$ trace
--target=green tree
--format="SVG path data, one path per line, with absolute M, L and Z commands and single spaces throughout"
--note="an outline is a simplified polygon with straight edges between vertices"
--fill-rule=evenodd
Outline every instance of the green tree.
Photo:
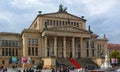
M 113 58 L 117 58 L 118 60 L 118 64 L 120 64 L 120 54 L 118 50 L 112 50 L 110 53 L 110 59 Z

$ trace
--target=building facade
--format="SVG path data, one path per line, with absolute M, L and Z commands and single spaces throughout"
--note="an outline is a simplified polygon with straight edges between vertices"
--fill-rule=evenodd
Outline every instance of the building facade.
M 21 59 L 21 57 L 30 57 L 31 61 L 30 60 L 29 66 L 31 66 L 39 63 L 41 58 L 55 57 L 56 58 L 62 57 L 65 58 L 67 57 L 78 58 L 86 57 L 91 58 L 96 58 L 101 57 L 105 55 L 107 51 L 107 39 L 105 36 L 101 39 L 98 39 L 98 35 L 93 33 L 90 29 L 90 26 L 87 31 L 86 26 L 86 21 L 83 16 L 81 17 L 76 16 L 69 13 L 65 10 L 61 9 L 58 10 L 60 11 L 53 13 L 41 14 L 41 13 L 37 15 L 35 19 L 32 23 L 28 29 L 24 29 L 21 34 L 13 33 L 1 32 L 0 35 L 0 65 L 4 66 L 8 66 L 15 65 L 19 67 L 20 67 L 24 64 L 20 62 L 17 63 L 9 64 L 9 61 L 11 56 L 15 56 L 19 58 L 17 59 Z

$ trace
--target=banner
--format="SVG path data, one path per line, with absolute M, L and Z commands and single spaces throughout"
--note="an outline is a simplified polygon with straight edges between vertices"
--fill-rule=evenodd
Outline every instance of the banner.
M 118 63 L 118 59 L 116 58 L 111 58 L 111 63 L 113 64 L 117 64 Z
M 10 58 L 10 63 L 17 63 L 18 61 L 17 57 L 13 56 L 11 57 Z
M 27 57 L 22 57 L 22 63 L 27 63 Z
M 27 57 L 27 63 L 30 63 L 31 60 L 30 57 Z
M 30 57 L 22 57 L 22 63 L 30 63 L 31 60 Z

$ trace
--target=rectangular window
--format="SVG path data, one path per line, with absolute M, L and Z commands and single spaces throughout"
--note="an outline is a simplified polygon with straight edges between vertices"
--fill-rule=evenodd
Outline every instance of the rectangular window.
M 86 41 L 86 48 L 89 48 L 89 43 L 90 42 Z
M 12 47 L 14 47 L 15 43 L 14 45 L 14 41 L 10 41 L 12 42 Z
M 5 54 L 4 49 L 4 48 L 2 48 L 2 56 L 4 56 L 4 52 Z
M 14 56 L 14 47 L 12 50 L 12 56 Z
M 31 53 L 31 47 L 28 47 L 28 54 L 30 57 Z
M 58 26 L 58 21 L 57 19 L 56 25 Z
M 34 44 L 34 39 L 32 39 L 32 47 Z
M 32 55 L 34 55 L 34 47 L 32 47 Z
M 77 27 L 79 27 L 79 23 L 77 21 Z
M 16 49 L 16 56 L 18 56 L 18 49 Z
M 91 48 L 94 48 L 94 42 L 92 40 L 91 44 Z
M 6 56 L 8 56 L 8 48 L 6 48 Z
M 55 26 L 55 19 L 53 25 Z
M 5 40 L 5 46 L 8 46 L 8 40 Z
M 38 46 L 38 39 L 35 39 L 35 45 Z
M 6 41 L 2 40 L 2 47 L 4 47 L 4 42 Z
M 36 47 L 36 56 L 38 56 L 38 47 Z
M 52 20 L 50 20 L 50 25 L 52 25 Z
M 92 48 L 91 53 L 94 58 L 94 49 L 93 50 Z
M 11 56 L 11 48 L 9 48 L 9 56 Z

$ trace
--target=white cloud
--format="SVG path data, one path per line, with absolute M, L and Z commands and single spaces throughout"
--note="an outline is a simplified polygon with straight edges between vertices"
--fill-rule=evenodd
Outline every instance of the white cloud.
M 88 11 L 91 15 L 97 15 L 95 14 L 99 15 L 100 14 L 109 12 L 111 8 L 112 9 L 114 7 L 118 0 L 103 0 L 105 1 L 101 0 L 82 0 L 82 1 L 85 5 L 87 7 Z
M 26 9 L 24 10 L 28 9 L 32 10 L 31 9 L 37 10 L 42 9 L 40 10 L 47 9 L 49 10 L 50 8 L 53 9 L 55 7 L 51 0 L 45 1 L 47 0 L 13 0 L 12 2 L 11 0 L 11 5 L 16 8 L 22 9 Z
M 0 15 L 0 20 L 3 20 L 9 23 L 12 16 L 11 13 L 7 12 L 2 12 L 1 10 Z
M 14 0 L 10 2 L 13 7 L 16 7 L 20 9 L 26 9 L 37 8 L 44 5 L 44 3 L 40 0 Z

